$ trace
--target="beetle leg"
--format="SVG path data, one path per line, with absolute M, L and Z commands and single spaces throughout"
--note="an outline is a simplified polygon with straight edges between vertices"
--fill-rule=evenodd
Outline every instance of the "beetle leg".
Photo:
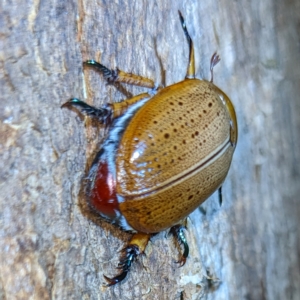
M 195 66 L 194 51 L 193 42 L 189 34 L 183 17 L 180 11 L 178 11 L 181 24 L 184 32 L 186 36 L 187 40 L 189 44 L 189 61 L 188 68 L 186 76 L 186 78 L 195 78 Z
M 124 250 L 125 254 L 124 255 L 121 259 L 118 265 L 118 268 L 122 269 L 122 273 L 119 275 L 112 278 L 106 277 L 108 276 L 103 275 L 105 279 L 108 283 L 107 282 L 106 286 L 110 286 L 115 285 L 115 284 L 120 282 L 125 279 L 130 268 L 132 263 L 140 253 L 139 252 L 139 248 L 135 245 L 128 245 Z
M 223 200 L 222 197 L 223 199 L 222 194 L 222 186 L 220 186 L 218 190 L 219 204 L 221 207 Z
M 109 69 L 103 65 L 93 60 L 89 60 L 85 62 L 84 61 L 84 65 L 90 66 L 101 72 L 103 74 L 105 79 L 110 83 L 119 82 L 128 84 L 133 85 L 135 85 L 152 89 L 156 89 L 156 87 L 154 81 L 150 79 L 137 75 L 129 73 L 124 72 L 118 69 L 114 70 Z
M 182 267 L 185 263 L 189 253 L 189 247 L 185 236 L 184 231 L 186 228 L 186 226 L 181 224 L 179 224 L 174 226 L 170 229 L 170 233 L 176 238 L 180 245 L 181 244 L 182 244 L 184 248 L 184 251 L 181 257 L 177 263 L 179 263 L 180 267 Z M 186 224 L 186 219 L 185 222 Z
M 103 124 L 107 124 L 115 118 L 120 116 L 125 113 L 128 108 L 132 105 L 139 101 L 150 99 L 151 95 L 147 93 L 143 93 L 136 96 L 126 100 L 120 102 L 116 102 L 112 104 L 108 104 L 105 106 L 100 108 L 96 108 L 76 98 L 72 98 L 61 106 L 61 108 L 75 106 L 82 110 L 80 111 L 86 115 L 97 118 Z
M 212 56 L 210 63 L 210 66 L 211 78 L 210 82 L 213 83 L 213 68 L 219 63 L 220 59 L 219 55 L 215 52 Z
M 139 101 L 145 100 L 150 98 L 151 96 L 151 95 L 147 93 L 143 93 L 128 99 L 120 102 L 116 102 L 112 104 L 107 104 L 111 107 L 113 119 L 114 118 L 118 117 L 124 114 L 129 107 Z
M 100 108 L 99 109 L 89 105 L 86 103 L 76 98 L 72 98 L 61 106 L 61 108 L 76 106 L 77 107 L 81 110 L 81 112 L 89 116 L 97 118 L 102 123 L 107 123 L 108 119 L 110 119 L 112 112 L 111 108 L 108 106 Z
M 132 236 L 132 237 L 129 243 L 123 251 L 123 256 L 122 256 L 118 265 L 118 268 L 122 270 L 121 274 L 118 275 L 112 278 L 110 278 L 104 275 L 104 277 L 108 283 L 106 286 L 111 286 L 125 279 L 129 271 L 132 264 L 137 257 L 139 255 L 143 253 L 149 241 L 151 236 L 150 234 L 141 233 L 137 233 Z

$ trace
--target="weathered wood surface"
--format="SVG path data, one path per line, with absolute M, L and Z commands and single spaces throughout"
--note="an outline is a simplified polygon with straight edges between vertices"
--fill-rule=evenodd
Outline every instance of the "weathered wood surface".
M 0 177 L 0 299 L 179 299 L 181 291 L 184 299 L 300 299 L 300 245 L 299 241 L 300 213 L 300 116 L 300 52 L 299 47 L 300 1 L 189 1 L 56 1 L 5 1 L 0 2 L 0 60 L 1 64 L 0 105 Z M 132 271 L 124 283 L 111 288 L 103 288 L 103 274 L 113 275 L 118 261 L 118 253 L 129 236 L 88 213 L 84 205 L 81 181 L 104 134 L 103 129 L 72 111 L 60 109 L 60 105 L 74 95 L 100 107 L 104 102 L 118 101 L 127 97 L 112 86 L 107 86 L 101 76 L 92 70 L 83 71 L 82 60 L 97 59 L 107 65 L 147 76 L 169 85 L 184 78 L 189 51 L 178 18 L 177 9 L 182 11 L 195 44 L 198 77 L 209 78 L 209 59 L 216 49 L 223 58 L 215 70 L 215 82 L 232 98 L 237 112 L 240 132 L 238 145 L 229 175 L 223 187 L 224 205 L 219 208 L 216 194 L 203 205 L 206 214 L 199 210 L 191 215 L 188 234 L 191 248 L 191 257 L 183 268 L 178 269 L 173 261 L 178 255 L 171 239 L 165 238 L 165 232 L 157 235 L 147 249 L 146 256 L 133 266 Z M 142 89 L 126 87 L 128 92 L 135 94 Z M 206 269 L 215 280 L 207 280 Z

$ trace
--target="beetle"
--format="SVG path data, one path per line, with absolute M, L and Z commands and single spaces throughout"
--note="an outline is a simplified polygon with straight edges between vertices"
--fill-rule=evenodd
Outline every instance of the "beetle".
M 180 21 L 189 45 L 189 61 L 185 79 L 168 87 L 156 86 L 153 80 L 117 69 L 112 71 L 100 63 L 90 59 L 83 64 L 99 71 L 109 83 L 119 82 L 148 88 L 150 91 L 118 103 L 108 104 L 100 108 L 93 107 L 74 97 L 61 107 L 76 107 L 83 113 L 94 118 L 110 128 L 108 134 L 95 158 L 88 175 L 88 182 L 86 190 L 90 207 L 106 220 L 133 234 L 124 251 L 119 264 L 120 274 L 112 278 L 104 276 L 110 286 L 122 281 L 126 276 L 134 260 L 144 251 L 152 235 L 170 228 L 170 231 L 183 246 L 184 250 L 178 262 L 180 266 L 184 265 L 189 253 L 189 248 L 184 232 L 187 216 L 192 212 L 213 193 L 218 189 L 220 201 L 222 197 L 221 188 L 229 169 L 237 141 L 237 121 L 233 104 L 225 93 L 213 84 L 213 68 L 221 60 L 215 52 L 210 61 L 211 81 L 196 79 L 193 41 L 189 34 L 182 14 L 179 12 Z

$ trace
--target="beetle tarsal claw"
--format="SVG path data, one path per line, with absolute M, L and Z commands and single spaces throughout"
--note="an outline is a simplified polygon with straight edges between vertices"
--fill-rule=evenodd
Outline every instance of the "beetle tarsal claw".
M 126 272 L 123 272 L 119 275 L 112 278 L 106 277 L 108 276 L 103 275 L 105 279 L 108 283 L 104 285 L 107 287 L 114 285 L 120 282 L 125 279 L 128 272 L 129 271 L 124 271 Z
M 181 260 L 176 261 L 177 265 L 178 263 L 180 268 L 181 267 L 185 265 L 186 261 L 186 257 L 185 257 L 182 255 L 180 259 Z
M 106 277 L 108 276 L 103 275 L 105 279 L 108 283 L 106 286 L 111 286 L 116 284 L 122 281 L 126 278 L 128 272 L 133 262 L 137 257 L 140 253 L 139 247 L 136 245 L 128 245 L 124 250 L 123 248 L 123 253 L 124 253 L 119 262 L 118 265 L 117 269 L 121 269 L 122 271 L 120 274 L 112 278 Z
M 179 261 L 177 261 L 175 262 L 179 264 L 179 267 L 182 267 L 185 263 L 189 253 L 189 247 L 186 238 L 184 234 L 184 229 L 185 231 L 186 227 L 180 224 L 178 225 L 176 225 L 171 228 L 170 232 L 176 239 L 180 245 L 183 245 L 184 251 Z
M 98 62 L 97 62 L 94 60 L 86 60 L 88 61 L 84 62 L 84 65 L 88 66 L 93 67 L 97 70 L 101 72 L 106 80 L 110 83 L 112 83 L 116 81 L 118 76 L 118 69 L 116 70 L 111 70 L 106 67 Z
M 111 109 L 109 109 L 109 106 L 105 107 L 97 108 L 93 107 L 82 101 L 76 98 L 71 98 L 71 99 L 62 105 L 61 108 L 71 107 L 75 107 L 79 109 L 83 114 L 93 117 L 97 118 L 100 122 L 106 124 L 107 120 L 109 120 L 111 115 Z

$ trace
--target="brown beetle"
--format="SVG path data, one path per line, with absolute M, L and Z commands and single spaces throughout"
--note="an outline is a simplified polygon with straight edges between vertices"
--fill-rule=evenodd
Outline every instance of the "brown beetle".
M 189 250 L 183 231 L 186 217 L 218 189 L 221 200 L 221 186 L 228 172 L 237 141 L 237 121 L 233 105 L 225 93 L 213 84 L 213 68 L 219 61 L 218 55 L 214 54 L 211 60 L 211 82 L 195 79 L 194 52 L 193 43 L 188 33 L 183 17 L 179 11 L 180 20 L 190 48 L 188 69 L 185 80 L 164 88 L 155 86 L 153 80 L 116 70 L 110 70 L 92 59 L 84 63 L 100 71 L 109 82 L 121 82 L 145 87 L 152 90 L 148 93 L 144 93 L 122 102 L 109 104 L 99 109 L 91 106 L 74 97 L 62 106 L 76 106 L 85 114 L 97 118 L 100 122 L 111 126 L 108 135 L 95 159 L 88 176 L 89 182 L 87 190 L 90 206 L 106 220 L 134 233 L 125 250 L 119 265 L 122 270 L 121 274 L 111 279 L 105 276 L 109 286 L 124 280 L 132 263 L 139 254 L 143 253 L 149 240 L 153 234 L 170 228 L 178 241 L 184 245 L 184 251 L 179 262 L 181 266 L 185 263 Z

